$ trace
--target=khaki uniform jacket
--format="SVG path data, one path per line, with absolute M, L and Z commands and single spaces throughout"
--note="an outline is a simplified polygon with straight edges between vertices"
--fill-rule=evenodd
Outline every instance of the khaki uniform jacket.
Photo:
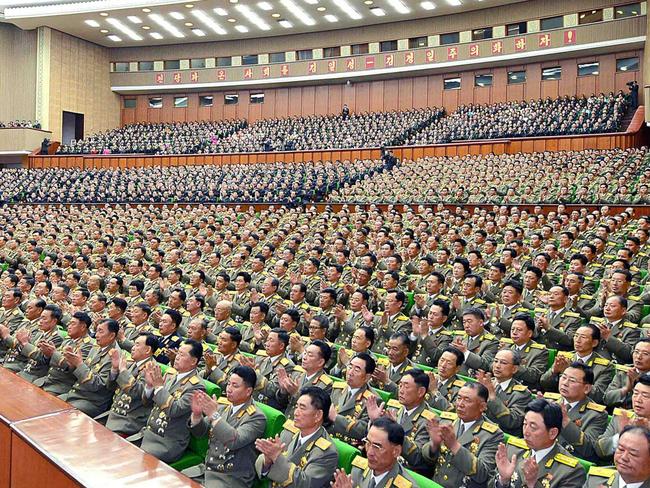
M 391 410 L 395 412 L 396 421 L 403 427 L 405 434 L 405 438 L 402 451 L 402 457 L 406 468 L 429 474 L 431 470 L 422 454 L 422 450 L 424 446 L 429 440 L 429 435 L 426 427 L 428 420 L 435 418 L 435 414 L 427 408 L 428 406 L 425 401 L 409 414 L 401 403 L 394 399 L 390 399 L 387 406 Z
M 597 439 L 595 446 L 595 450 L 598 457 L 605 460 L 612 460 L 613 456 L 618 444 L 618 436 L 622 430 L 617 416 L 622 415 L 626 415 L 633 420 L 636 416 L 632 410 L 627 410 L 615 408 L 613 412 L 613 416 L 604 433 Z
M 280 388 L 277 375 L 278 368 L 283 367 L 289 375 L 293 372 L 295 365 L 290 359 L 283 355 L 273 359 L 269 357 L 264 350 L 259 350 L 255 359 L 256 364 L 255 368 L 258 376 L 258 380 L 255 388 L 254 395 L 257 401 L 264 403 L 283 412 L 287 405 L 278 403 L 278 392 Z
M 340 345 L 347 348 L 351 347 L 351 339 L 355 331 L 360 327 L 366 324 L 362 316 L 361 312 L 353 312 L 351 311 L 347 319 L 341 324 L 338 336 L 336 337 L 335 342 Z
M 217 411 L 221 416 L 216 422 L 204 416 L 198 424 L 189 426 L 191 433 L 197 437 L 209 436 L 209 447 L 204 464 L 198 467 L 199 474 L 204 471 L 205 479 L 204 486 L 218 488 L 224 487 L 245 488 L 252 486 L 254 479 L 254 467 L 257 454 L 254 443 L 256 439 L 263 436 L 266 424 L 266 418 L 263 413 L 251 400 L 241 406 L 235 414 L 232 405 L 225 397 L 219 397 Z M 189 468 L 184 474 L 194 477 L 195 468 Z
M 592 368 L 594 375 L 594 382 L 590 396 L 596 403 L 602 403 L 603 398 L 605 391 L 613 378 L 615 370 L 612 362 L 607 359 L 603 358 L 594 352 L 587 362 L 586 365 Z M 543 390 L 547 392 L 558 392 L 559 384 L 559 375 L 553 373 L 552 369 L 548 369 L 542 376 L 540 380 L 540 384 Z M 577 354 L 561 353 L 570 357 L 572 362 L 577 360 Z
M 215 367 L 209 371 L 206 368 L 200 371 L 199 376 L 219 386 L 224 393 L 230 374 L 233 369 L 240 365 L 240 360 L 241 356 L 237 351 L 235 353 L 229 356 L 224 356 L 220 354 L 217 355 L 218 360 Z
M 48 370 L 49 360 L 40 350 L 37 345 L 42 340 L 51 342 L 58 347 L 63 342 L 63 338 L 57 328 L 55 327 L 49 331 L 45 332 L 39 329 L 32 332 L 31 340 L 23 346 L 16 340 L 14 336 L 8 336 L 4 342 L 9 345 L 9 350 L 5 356 L 3 366 L 12 371 L 19 373 L 20 376 L 32 382 L 38 378 L 45 376 Z
M 573 337 L 576 331 L 584 322 L 582 316 L 578 313 L 570 311 L 565 308 L 561 310 L 551 317 L 549 314 L 550 329 L 544 332 L 540 329 L 541 336 L 537 341 L 543 343 L 549 348 L 566 351 L 570 351 L 574 348 L 573 341 Z
M 495 423 L 506 433 L 521 437 L 524 416 L 526 407 L 530 402 L 532 397 L 530 392 L 526 386 L 512 378 L 505 390 L 497 386 L 495 399 L 488 400 L 485 415 L 488 420 Z
M 106 427 L 113 432 L 129 435 L 137 433 L 144 427 L 151 412 L 151 406 L 144 406 L 142 400 L 145 387 L 144 375 L 143 371 L 147 363 L 151 362 L 154 358 L 149 358 L 139 366 L 134 361 L 123 371 L 114 376 L 112 371 L 109 375 L 108 387 L 115 389 L 112 405 L 107 417 Z
M 517 380 L 529 387 L 537 389 L 539 386 L 539 381 L 542 375 L 548 368 L 548 359 L 549 353 L 547 347 L 532 340 L 523 347 L 523 349 L 518 349 L 521 356 L 521 362 L 514 376 Z M 509 344 L 509 349 L 515 349 L 516 347 L 511 339 L 503 339 L 500 341 Z
M 372 486 L 375 488 L 406 488 L 417 487 L 418 485 L 406 471 L 406 468 L 398 461 L 382 480 L 379 484 L 372 485 L 373 480 L 373 471 L 369 468 L 367 459 L 357 456 L 352 462 L 352 470 L 351 474 L 354 488 L 369 488 Z
M 440 419 L 444 423 L 451 423 L 455 430 L 458 441 L 462 446 L 457 453 L 453 454 L 445 445 L 435 446 L 430 442 L 425 445 L 423 450 L 424 456 L 428 461 L 436 466 L 432 480 L 446 488 L 450 488 L 463 486 L 470 487 L 486 487 L 495 469 L 495 456 L 499 443 L 503 442 L 503 434 L 496 424 L 489 422 L 484 418 L 480 418 L 476 423 L 459 435 L 461 422 L 454 413 L 444 411 Z
M 91 351 L 95 345 L 95 341 L 87 335 L 77 339 L 66 338 L 53 354 L 49 360 L 49 368 L 46 376 L 34 380 L 33 383 L 41 388 L 45 391 L 54 395 L 62 395 L 68 393 L 77 380 L 65 359 L 62 352 L 69 346 L 82 353 L 82 358 L 86 361 Z
M 416 363 L 426 365 L 432 367 L 437 367 L 438 361 L 444 350 L 452 341 L 454 336 L 452 332 L 443 328 L 440 328 L 424 338 L 418 338 L 413 356 Z
M 608 421 L 606 407 L 593 402 L 587 398 L 568 410 L 568 414 L 570 422 L 567 426 L 562 428 L 559 439 L 560 444 L 572 454 L 583 459 L 596 462 L 597 458 L 594 447 L 598 439 L 605 431 Z M 562 398 L 560 394 L 546 393 L 545 397 L 556 401 L 563 402 Z
M 592 467 L 589 472 L 587 478 L 584 488 L 598 488 L 602 486 L 609 488 L 620 488 L 624 482 L 614 467 Z M 643 482 L 640 488 L 650 488 L 650 479 Z
M 632 392 L 630 392 L 623 394 L 622 390 L 628 383 L 627 371 L 634 366 L 629 366 L 616 364 L 615 367 L 616 371 L 613 379 L 606 390 L 603 399 L 603 403 L 608 407 L 618 407 L 626 409 L 632 409 Z
M 282 390 L 278 390 L 278 402 L 281 404 L 286 404 L 288 405 L 285 410 L 285 416 L 292 419 L 296 408 L 297 402 L 300 396 L 300 391 L 305 387 L 312 386 L 316 386 L 322 389 L 326 392 L 331 395 L 332 386 L 334 382 L 327 374 L 324 370 L 322 370 L 314 375 L 311 379 L 308 379 L 306 371 L 300 366 L 296 365 L 293 370 L 292 379 L 297 382 L 299 387 L 297 393 L 291 396 L 286 392 Z
M 482 333 L 475 337 L 468 337 L 465 333 L 459 334 L 464 338 L 463 341 L 467 348 L 468 352 L 464 362 L 459 371 L 460 375 L 472 375 L 477 370 L 491 371 L 491 365 L 495 355 L 498 351 L 499 345 L 498 339 L 492 334 L 484 330 Z
M 622 321 L 614 325 L 608 324 L 605 319 L 597 317 L 592 317 L 591 321 L 597 325 L 606 324 L 610 329 L 611 333 L 609 338 L 605 341 L 601 341 L 596 351 L 603 357 L 615 360 L 620 364 L 632 364 L 632 351 L 636 344 L 640 338 L 640 330 L 636 323 Z
M 19 307 L 16 307 L 10 311 L 0 307 L 0 324 L 7 326 L 11 335 L 13 335 L 22 325 L 25 319 L 23 314 Z M 4 357 L 8 350 L 8 345 L 1 341 L 0 342 L 0 363 L 4 358 Z
M 388 316 L 386 324 L 382 324 L 383 316 L 386 312 L 378 312 L 376 313 L 373 325 L 376 332 L 375 341 L 372 348 L 372 351 L 379 354 L 386 354 L 388 341 L 391 335 L 398 332 L 403 332 L 410 336 L 412 330 L 412 326 L 409 317 L 400 312 L 393 316 Z
M 370 386 L 364 385 L 357 391 L 355 395 L 351 395 L 349 386 L 344 382 L 333 382 L 331 395 L 332 405 L 336 407 L 337 415 L 333 424 L 329 426 L 328 431 L 331 435 L 357 447 L 361 445 L 361 440 L 366 436 L 368 429 L 369 419 L 365 404 L 365 400 L 372 396 L 380 397 Z
M 431 397 L 428 401 L 429 405 L 433 408 L 439 410 L 447 411 L 455 409 L 454 402 L 455 404 L 456 397 L 460 389 L 464 386 L 466 382 L 454 375 L 444 384 L 438 383 L 438 387 L 436 392 Z
M 280 440 L 288 447 L 271 466 L 265 477 L 272 481 L 272 488 L 325 488 L 329 487 L 338 463 L 338 453 L 327 431 L 322 426 L 316 434 L 305 443 L 300 445 L 300 432 L 293 424 L 292 420 L 287 420 L 280 435 Z M 255 467 L 258 477 L 263 478 L 264 455 L 260 455 L 256 460 Z
M 556 443 L 548 454 L 538 463 L 539 471 L 535 488 L 581 488 L 585 482 L 586 478 L 585 472 L 577 459 L 569 454 L 563 447 Z M 510 483 L 510 488 L 525 488 L 525 480 L 522 469 L 522 462 L 531 456 L 532 452 L 523 439 L 512 437 L 507 442 L 507 455 L 509 460 L 514 453 L 517 457 L 517 467 Z M 498 474 L 496 474 L 497 481 L 495 485 L 498 488 L 502 485 L 498 482 Z
M 121 350 L 116 342 L 103 348 L 96 346 L 90 352 L 86 360 L 74 369 L 73 373 L 77 380 L 68 393 L 63 399 L 88 415 L 94 417 L 108 410 L 111 404 L 114 391 L 108 387 L 108 379 L 112 365 L 108 352 L 112 349 Z
M 200 390 L 205 391 L 204 384 L 194 370 L 180 381 L 176 381 L 176 372 L 172 370 L 167 373 L 164 378 L 164 385 L 155 391 L 151 397 L 147 397 L 146 392 L 143 392 L 143 406 L 152 405 L 152 409 L 142 434 L 141 448 L 164 462 L 169 463 L 173 462 L 180 458 L 189 444 L 190 436 L 188 423 L 191 413 L 191 399 L 195 391 Z

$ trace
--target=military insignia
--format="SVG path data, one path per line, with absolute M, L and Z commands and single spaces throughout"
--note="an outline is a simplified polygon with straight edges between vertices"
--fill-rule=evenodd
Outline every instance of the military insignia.
M 305 468 L 306 464 L 307 466 L 308 461 L 306 456 L 303 456 L 300 460 L 300 468 Z

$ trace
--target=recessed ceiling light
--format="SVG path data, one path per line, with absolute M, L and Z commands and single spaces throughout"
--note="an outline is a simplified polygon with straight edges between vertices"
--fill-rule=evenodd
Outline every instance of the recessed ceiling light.
M 109 16 L 109 13 L 105 12 L 101 12 L 100 15 L 100 16 L 107 17 Z
M 192 29 L 192 31 L 195 35 L 199 37 L 203 37 L 207 35 L 206 34 L 203 30 L 196 28 L 198 29 Z
M 122 40 L 119 36 L 115 35 L 108 35 L 107 38 L 112 41 L 115 42 L 121 42 Z
M 134 32 L 131 28 L 127 26 L 119 20 L 115 18 L 107 18 L 107 22 L 133 40 L 140 41 L 144 39 L 138 34 Z
M 237 20 L 233 18 L 228 18 L 227 21 L 231 23 L 235 23 Z
M 349 17 L 354 20 L 358 20 L 362 18 L 362 15 L 353 8 L 347 0 L 333 0 L 337 7 L 345 13 Z
M 189 22 L 185 22 L 184 25 L 188 27 L 192 27 L 193 25 L 193 23 Z
M 162 15 L 158 14 L 150 14 L 149 18 L 168 32 L 177 38 L 183 38 L 186 36 L 173 25 L 165 19 Z
M 449 5 L 454 6 L 461 6 L 462 4 L 461 0 L 446 0 Z
M 238 3 L 238 0 L 229 0 L 230 2 L 230 3 L 234 4 Z
M 141 24 L 142 22 L 142 21 L 139 17 L 135 16 L 127 16 L 127 19 L 131 22 L 135 24 Z
M 209 28 L 216 33 L 220 35 L 224 35 L 228 32 L 224 28 L 205 12 L 201 10 L 195 10 L 191 12 L 197 19 Z
M 434 3 L 430 1 L 423 1 L 425 2 L 421 2 L 420 6 L 424 9 L 427 10 L 434 10 L 436 7 Z
M 324 18 L 325 20 L 331 23 L 338 22 L 338 21 L 337 17 L 331 14 L 328 14 L 324 16 Z
M 185 17 L 182 13 L 173 11 L 175 12 L 169 12 L 170 17 L 177 20 L 183 20 Z
M 290 11 L 292 15 L 299 19 L 302 23 L 306 25 L 311 26 L 316 24 L 316 22 L 310 15 L 306 13 L 304 9 L 298 5 L 292 0 L 279 0 L 285 8 Z
M 235 28 L 238 31 L 242 33 L 247 33 L 249 30 L 246 26 L 242 25 L 236 25 Z
M 373 0 L 365 0 L 364 3 L 364 4 L 368 5 L 372 5 L 374 3 Z
M 281 14 L 277 13 L 273 13 L 271 16 L 274 18 L 280 18 L 281 16 Z
M 305 3 L 313 5 L 318 4 L 318 0 L 304 0 L 305 2 Z
M 226 16 L 228 15 L 226 10 L 222 8 L 215 8 L 214 11 L 217 15 L 222 16 Z
M 379 17 L 384 16 L 386 15 L 385 11 L 382 9 L 378 7 L 374 7 L 370 9 L 370 12 L 374 15 Z
M 265 11 L 269 11 L 272 10 L 273 7 L 272 6 L 269 2 L 263 1 L 264 2 L 260 2 L 257 4 L 260 9 Z
M 85 20 L 85 23 L 91 27 L 95 27 L 95 28 L 100 26 L 100 25 L 97 21 L 90 19 L 89 20 Z
M 193 8 L 194 6 L 194 4 L 185 4 L 185 7 L 189 9 Z
M 249 7 L 245 5 L 239 4 L 235 6 L 235 9 L 245 16 L 247 19 L 260 29 L 266 31 L 271 29 L 268 23 L 263 20 L 258 14 Z
M 321 7 L 317 7 L 317 11 L 321 12 L 326 11 L 326 7 L 320 6 Z
M 149 34 L 151 37 L 158 40 L 163 39 L 163 37 L 160 33 L 156 32 L 153 32 Z
M 146 13 L 150 13 L 151 11 L 151 9 L 147 8 L 143 8 L 142 11 Z
M 105 29 L 101 29 L 100 32 L 101 33 L 105 34 L 109 32 L 109 31 Z
M 292 23 L 289 21 L 285 19 L 281 19 L 283 20 L 279 20 L 278 22 L 281 26 L 285 28 L 289 28 L 293 27 Z
M 395 11 L 401 14 L 406 14 L 410 12 L 410 8 L 405 5 L 402 1 L 403 0 L 388 0 L 388 2 Z
M 146 30 L 150 30 L 150 26 L 145 26 L 147 25 L 141 27 L 143 28 L 141 29 Z

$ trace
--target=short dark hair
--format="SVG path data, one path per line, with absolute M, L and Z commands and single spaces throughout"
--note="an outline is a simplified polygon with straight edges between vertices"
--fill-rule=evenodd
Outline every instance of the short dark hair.
M 366 352 L 361 352 L 356 354 L 352 359 L 357 358 L 362 359 L 365 363 L 365 368 L 366 374 L 373 374 L 375 370 L 376 366 L 376 362 L 370 354 Z
M 63 315 L 62 309 L 57 306 L 52 304 L 46 306 L 43 310 L 44 311 L 50 311 L 51 315 L 56 319 L 57 324 L 59 323 Z
M 306 386 L 300 392 L 300 396 L 309 396 L 311 404 L 314 408 L 322 411 L 323 425 L 329 425 L 329 413 L 331 405 L 331 399 L 329 394 L 321 388 L 316 386 Z
M 482 309 L 475 307 L 469 307 L 463 312 L 462 316 L 471 315 L 479 319 L 484 322 L 485 322 L 485 315 Z
M 520 294 L 524 293 L 523 292 L 523 285 L 520 281 L 509 279 L 511 280 L 507 280 L 503 285 L 503 289 L 507 286 L 509 286 L 514 289 Z
M 313 345 L 319 348 L 321 356 L 323 359 L 325 364 L 327 364 L 331 357 L 332 352 L 331 348 L 325 341 L 317 339 L 311 342 L 310 345 Z
M 418 368 L 414 368 L 405 372 L 403 376 L 411 376 L 415 384 L 419 387 L 423 387 L 428 391 L 429 386 L 430 382 L 429 376 L 422 370 Z
M 487 403 L 489 397 L 489 393 L 487 389 L 483 384 L 476 382 L 467 382 L 462 386 L 476 391 L 479 398 Z
M 627 433 L 636 434 L 646 437 L 645 438 L 650 450 L 650 431 L 647 427 L 631 424 L 624 427 L 620 434 L 619 438 Z
M 517 313 L 512 320 L 512 322 L 517 321 L 523 321 L 528 329 L 532 331 L 534 334 L 535 330 L 535 322 L 533 318 L 530 314 L 526 313 Z
M 225 332 L 229 335 L 231 339 L 239 345 L 241 343 L 242 339 L 242 335 L 240 331 L 237 327 L 232 326 L 228 326 L 223 329 L 224 333 Z
M 578 369 L 584 372 L 584 383 L 591 385 L 595 384 L 594 383 L 594 374 L 593 369 L 582 362 L 575 361 L 571 363 L 569 367 L 574 369 Z
M 124 313 L 128 307 L 128 303 L 125 299 L 118 297 L 114 297 L 110 302 L 120 309 L 122 313 Z
M 254 369 L 248 366 L 238 365 L 231 371 L 231 375 L 235 375 L 239 376 L 247 387 L 254 389 L 256 385 L 257 381 L 257 375 Z
M 154 335 L 150 333 L 142 333 L 138 336 L 143 337 L 145 337 L 145 345 L 150 347 L 151 348 L 153 353 L 155 353 L 158 349 L 160 344 L 158 338 Z
M 112 319 L 105 319 L 100 322 L 100 324 L 104 323 L 107 325 L 108 331 L 117 335 L 119 331 L 120 327 L 119 323 L 116 321 Z
M 456 366 L 459 367 L 464 363 L 464 355 L 461 351 L 456 348 L 452 346 L 447 346 L 443 351 L 443 353 L 448 352 L 456 356 Z
M 278 335 L 278 339 L 285 345 L 285 350 L 289 345 L 290 337 L 288 333 L 288 332 L 281 328 L 277 327 L 272 329 L 271 329 L 270 333 L 274 333 Z
M 561 432 L 562 426 L 562 410 L 558 403 L 549 401 L 549 400 L 542 398 L 538 398 L 531 400 L 525 409 L 525 413 L 532 412 L 541 414 L 546 429 L 557 428 L 559 433 Z
M 191 356 L 199 361 L 203 355 L 203 347 L 201 343 L 192 339 L 187 339 L 182 343 L 191 346 L 190 353 Z
M 182 315 L 176 310 L 169 308 L 165 310 L 164 314 L 169 315 L 172 319 L 172 320 L 175 324 L 176 328 L 178 328 L 182 322 Z
M 74 313 L 72 317 L 75 318 L 84 324 L 87 328 L 91 328 L 92 320 L 88 313 L 82 311 L 78 311 Z
M 393 420 L 387 417 L 380 417 L 372 422 L 371 426 L 379 429 L 387 433 L 388 440 L 391 444 L 396 445 L 403 446 L 405 435 L 404 429 L 400 424 Z
M 365 325 L 360 327 L 359 326 L 359 330 L 363 331 L 365 336 L 368 341 L 370 341 L 370 346 L 371 348 L 374 344 L 375 338 L 375 333 L 373 328 Z

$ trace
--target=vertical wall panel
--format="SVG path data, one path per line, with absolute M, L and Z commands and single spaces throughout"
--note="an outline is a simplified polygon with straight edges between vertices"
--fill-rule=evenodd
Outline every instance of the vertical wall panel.
M 428 77 L 418 77 L 413 79 L 413 91 L 412 108 L 423 108 L 427 106 L 428 100 L 428 95 L 427 91 L 428 83 Z
M 384 110 L 397 110 L 399 101 L 398 98 L 399 83 L 398 80 L 384 80 Z
M 384 81 L 371 81 L 370 84 L 370 111 L 384 111 Z
M 398 108 L 401 110 L 407 110 L 413 107 L 413 78 L 403 78 L 398 80 L 398 85 L 399 89 L 398 96 Z
M 332 114 L 340 112 L 343 104 L 342 101 L 342 95 L 343 85 L 329 85 L 328 88 L 329 93 L 328 102 L 328 113 Z
M 315 89 L 315 98 L 314 113 L 320 115 L 325 115 L 329 113 L 328 107 L 329 103 L 329 86 L 316 86 Z
M 277 89 L 276 98 L 276 117 L 286 117 L 289 112 L 289 89 L 285 88 Z
M 316 113 L 315 106 L 315 86 L 306 86 L 302 88 L 302 96 L 301 115 L 307 116 L 308 115 L 312 115 Z
M 355 85 L 355 111 L 360 113 L 370 111 L 370 87 L 369 83 L 359 83 Z
M 288 101 L 288 116 L 296 116 L 301 115 L 302 97 L 302 87 L 291 87 L 288 91 L 289 100 Z

